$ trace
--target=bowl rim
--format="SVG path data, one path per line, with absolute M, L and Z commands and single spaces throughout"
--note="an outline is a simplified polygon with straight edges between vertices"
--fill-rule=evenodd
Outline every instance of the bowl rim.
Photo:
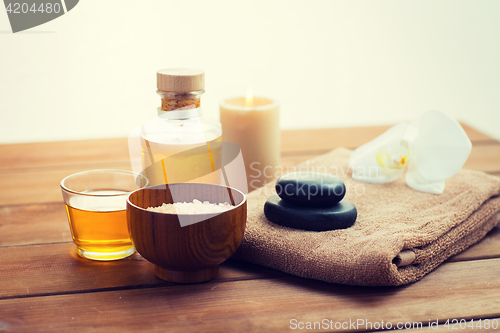
M 247 195 L 239 189 L 229 186 L 215 184 L 199 183 L 173 183 L 169 184 L 164 184 L 148 186 L 135 190 L 129 193 L 126 200 L 127 206 L 129 205 L 133 207 L 142 211 L 154 214 L 168 215 L 175 216 L 186 216 L 217 215 L 222 214 L 235 209 L 245 204 L 247 200 Z M 219 212 L 208 213 L 186 214 L 178 214 L 157 212 L 151 211 L 133 204 L 130 200 L 130 196 L 136 192 L 143 190 L 150 189 L 158 186 L 169 185 L 175 185 L 177 184 L 184 184 L 201 185 L 205 185 L 222 187 L 233 190 L 237 191 L 243 195 L 243 200 L 237 205 L 233 206 L 229 209 L 225 211 Z

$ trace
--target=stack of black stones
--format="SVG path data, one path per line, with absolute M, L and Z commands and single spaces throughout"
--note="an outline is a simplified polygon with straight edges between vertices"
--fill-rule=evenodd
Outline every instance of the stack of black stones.
M 331 175 L 319 173 L 307 172 L 294 172 L 285 175 L 278 179 L 276 186 L 277 195 L 270 197 L 265 204 L 264 208 L 264 212 L 267 218 L 272 222 L 287 227 L 312 231 L 324 231 L 349 228 L 355 223 L 357 216 L 357 211 L 354 205 L 350 202 L 343 199 L 346 192 L 346 188 L 344 182 L 340 179 Z

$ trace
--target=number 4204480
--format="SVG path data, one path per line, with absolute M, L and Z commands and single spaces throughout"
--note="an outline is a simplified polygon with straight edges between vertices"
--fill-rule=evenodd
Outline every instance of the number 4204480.
M 482 319 L 476 320 L 472 319 L 468 321 L 464 319 L 459 320 L 457 319 L 448 319 L 443 326 L 449 329 L 463 330 L 468 328 L 472 330 L 477 329 L 477 330 L 486 329 L 496 329 L 499 327 L 499 323 L 497 319 Z
M 61 6 L 58 2 L 53 4 L 49 2 L 47 3 L 42 3 L 38 6 L 34 2 L 31 7 L 26 3 L 9 3 L 5 10 L 9 13 L 13 13 L 18 14 L 24 13 L 25 14 L 29 12 L 34 13 L 59 13 L 61 10 Z

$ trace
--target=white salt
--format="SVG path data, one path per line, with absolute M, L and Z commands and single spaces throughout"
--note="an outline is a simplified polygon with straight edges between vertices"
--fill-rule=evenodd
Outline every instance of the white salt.
M 164 203 L 160 206 L 156 207 L 148 207 L 147 210 L 150 211 L 162 213 L 177 214 L 201 214 L 221 212 L 227 211 L 233 207 L 232 205 L 226 202 L 217 204 L 206 201 L 202 202 L 194 198 L 193 202 L 179 202 L 172 204 L 168 204 Z

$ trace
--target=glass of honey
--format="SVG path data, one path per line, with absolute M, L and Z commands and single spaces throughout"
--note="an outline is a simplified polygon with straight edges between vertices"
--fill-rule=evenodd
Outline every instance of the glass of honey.
M 95 260 L 107 261 L 121 259 L 131 255 L 136 251 L 130 238 L 127 224 L 126 209 L 126 200 L 131 191 L 148 186 L 147 178 L 134 172 L 118 170 L 92 170 L 73 174 L 63 179 L 60 184 L 66 209 L 73 240 L 77 247 L 77 253 L 82 257 Z

